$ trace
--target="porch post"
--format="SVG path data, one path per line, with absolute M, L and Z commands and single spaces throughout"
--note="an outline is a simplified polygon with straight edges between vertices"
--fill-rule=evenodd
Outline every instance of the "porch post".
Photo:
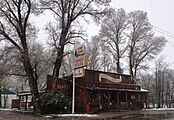
M 126 109 L 128 109 L 128 92 L 127 91 L 125 92 L 126 96 Z
M 99 110 L 103 109 L 102 108 L 101 103 L 101 95 L 100 91 L 98 92 L 99 96 L 99 102 L 98 100 L 99 106 Z
M 147 93 L 145 94 L 146 100 L 146 108 L 148 108 L 148 104 Z
M 110 112 L 110 92 L 108 90 L 108 108 Z
M 20 110 L 21 104 L 21 96 L 19 94 L 19 101 L 18 110 Z
M 27 105 L 28 99 L 28 95 L 24 96 L 26 97 L 25 106 L 25 111 L 27 111 Z
M 140 93 L 140 99 L 142 107 L 141 105 L 141 107 L 145 108 L 144 107 L 145 97 L 143 93 Z
M 117 106 L 119 112 L 120 110 L 120 104 L 119 95 L 119 91 L 117 91 Z

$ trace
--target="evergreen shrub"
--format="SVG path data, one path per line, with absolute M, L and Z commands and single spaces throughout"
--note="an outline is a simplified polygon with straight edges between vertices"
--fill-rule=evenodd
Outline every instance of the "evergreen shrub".
M 41 113 L 45 114 L 49 114 L 64 113 L 69 113 L 70 111 L 71 101 L 70 99 L 66 94 L 62 93 L 46 93 L 42 94 L 39 98 L 39 103 L 41 111 Z

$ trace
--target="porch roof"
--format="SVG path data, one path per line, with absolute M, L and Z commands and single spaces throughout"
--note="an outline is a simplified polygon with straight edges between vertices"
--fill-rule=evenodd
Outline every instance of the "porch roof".
M 125 91 L 130 92 L 149 92 L 147 90 L 145 91 L 144 89 L 142 90 L 143 89 L 139 90 L 125 89 L 120 89 L 112 88 L 108 88 L 94 87 L 86 87 L 86 89 L 93 90 L 102 90 L 115 91 L 123 91 L 127 92 Z

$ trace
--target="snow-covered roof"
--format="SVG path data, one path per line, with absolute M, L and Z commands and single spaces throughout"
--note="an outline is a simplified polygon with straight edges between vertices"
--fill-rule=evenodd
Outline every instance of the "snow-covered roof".
M 1 90 L 1 94 L 17 94 L 12 91 L 8 89 L 4 88 L 0 88 Z

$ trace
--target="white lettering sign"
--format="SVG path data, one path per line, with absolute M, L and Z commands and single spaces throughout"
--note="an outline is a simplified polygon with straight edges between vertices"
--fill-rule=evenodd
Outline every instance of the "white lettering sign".
M 75 69 L 75 77 L 83 77 L 84 75 L 84 68 L 77 68 L 79 69 Z
M 78 46 L 75 50 L 75 56 L 77 56 L 77 57 L 85 54 L 85 45 L 82 45 Z
M 99 74 L 99 80 L 101 83 L 102 79 L 105 79 L 113 82 L 118 83 L 122 81 L 122 79 L 121 75 L 119 79 L 117 79 L 112 77 L 108 75 L 104 74 L 100 73 L 102 74 Z
M 83 67 L 87 65 L 87 57 L 85 56 L 78 56 L 80 57 L 75 57 L 74 60 L 74 67 L 77 68 Z

